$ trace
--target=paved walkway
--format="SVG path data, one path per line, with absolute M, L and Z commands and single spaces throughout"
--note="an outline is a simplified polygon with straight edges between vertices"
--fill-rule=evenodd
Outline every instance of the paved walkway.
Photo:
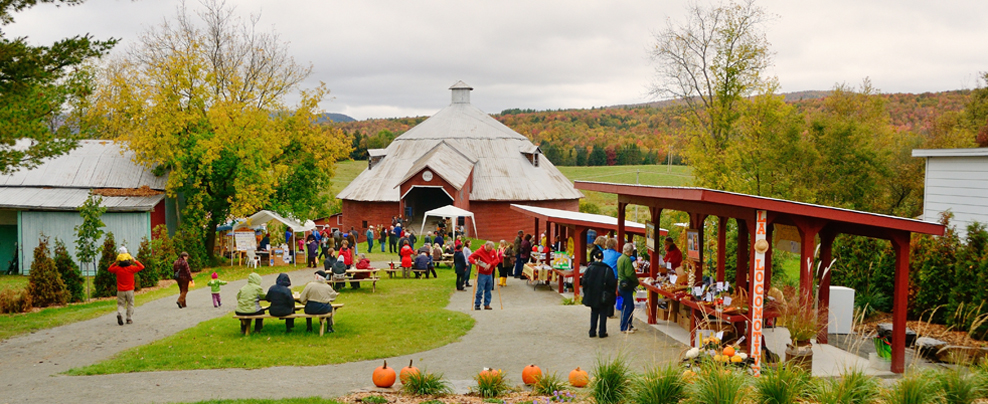
M 153 372 L 92 376 L 66 376 L 58 374 L 69 369 L 100 362 L 123 350 L 160 339 L 209 319 L 229 314 L 235 305 L 235 293 L 246 281 L 235 281 L 224 287 L 222 310 L 212 308 L 208 288 L 189 293 L 188 308 L 179 310 L 172 295 L 136 308 L 133 326 L 117 326 L 114 314 L 14 338 L 0 343 L 0 403 L 45 402 L 112 403 L 189 402 L 209 399 L 298 397 L 313 396 L 336 397 L 371 385 L 370 373 L 382 360 L 310 367 L 281 367 L 253 370 L 241 369 Z M 636 369 L 677 358 L 684 346 L 651 329 L 628 336 L 618 332 L 618 320 L 609 320 L 610 338 L 588 339 L 589 310 L 581 306 L 562 306 L 559 295 L 544 287 L 536 290 L 510 278 L 508 287 L 502 288 L 503 310 L 499 309 L 495 292 L 492 311 L 473 311 L 469 292 L 453 292 L 448 309 L 468 313 L 476 319 L 476 325 L 459 341 L 428 351 L 387 359 L 399 368 L 413 358 L 417 367 L 443 373 L 452 381 L 467 381 L 483 367 L 503 368 L 513 382 L 519 382 L 521 369 L 532 362 L 564 377 L 575 367 L 591 368 L 596 357 L 625 352 Z M 304 284 L 311 276 L 310 270 L 291 272 L 293 284 Z M 261 284 L 266 288 L 274 282 L 275 275 L 268 275 Z M 333 342 L 331 335 L 322 340 L 331 350 Z M 448 271 L 439 273 L 450 280 L 451 291 L 453 282 Z M 344 312 L 338 321 L 347 321 Z

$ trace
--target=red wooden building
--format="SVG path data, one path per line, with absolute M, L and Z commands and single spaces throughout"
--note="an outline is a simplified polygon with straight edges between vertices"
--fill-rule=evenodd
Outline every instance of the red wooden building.
M 772 251 L 771 243 L 758 243 L 763 240 L 771 240 L 774 226 L 779 224 L 797 227 L 800 240 L 800 295 L 813 299 L 814 279 L 819 278 L 817 301 L 806 301 L 807 308 L 817 303 L 826 330 L 826 311 L 829 306 L 830 271 L 826 268 L 832 260 L 832 243 L 839 233 L 890 240 L 896 253 L 893 303 L 892 372 L 903 373 L 909 281 L 910 237 L 912 233 L 944 235 L 944 226 L 936 223 L 805 203 L 699 188 L 661 187 L 577 181 L 575 185 L 578 189 L 616 194 L 618 198 L 618 239 L 624 239 L 626 232 L 624 221 L 627 205 L 632 204 L 649 207 L 652 223 L 658 223 L 663 210 L 675 210 L 689 213 L 691 229 L 698 229 L 699 245 L 703 245 L 704 223 L 707 217 L 715 217 L 719 220 L 717 281 L 723 281 L 726 245 L 725 222 L 734 218 L 738 227 L 737 254 L 738 269 L 734 282 L 737 287 L 748 290 L 751 317 L 727 320 L 747 323 L 748 341 L 757 340 L 751 334 L 760 332 L 761 324 L 758 319 L 761 314 L 759 299 L 770 286 Z M 656 291 L 650 291 L 649 323 L 655 323 Z M 695 278 L 698 284 L 702 278 L 703 249 L 700 249 Z M 819 247 L 819 261 L 826 264 L 817 269 L 811 265 L 817 244 Z M 657 254 L 652 254 L 652 278 L 658 274 Z M 827 332 L 823 330 L 816 341 L 827 343 Z M 702 313 L 693 309 L 694 321 Z
M 533 222 L 525 215 L 510 209 L 512 203 L 576 211 L 582 194 L 574 188 L 571 182 L 542 155 L 540 149 L 524 137 L 470 104 L 470 87 L 462 82 L 452 85 L 452 104 L 395 139 L 386 149 L 372 149 L 368 151 L 368 167 L 336 196 L 342 200 L 343 228 L 363 229 L 381 224 L 390 224 L 393 216 L 404 217 L 417 226 L 426 211 L 450 204 L 475 213 L 477 234 L 470 234 L 474 223 L 463 223 L 470 237 L 512 240 L 518 231 L 534 232 Z M 427 224 L 426 232 L 435 227 Z

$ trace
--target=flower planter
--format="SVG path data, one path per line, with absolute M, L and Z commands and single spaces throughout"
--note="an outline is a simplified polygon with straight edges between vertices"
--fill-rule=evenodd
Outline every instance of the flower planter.
M 812 374 L 812 364 L 813 356 L 812 345 L 810 341 L 799 341 L 794 344 L 787 344 L 787 348 L 785 352 L 786 356 L 786 362 L 791 364 L 791 365 L 799 367 Z

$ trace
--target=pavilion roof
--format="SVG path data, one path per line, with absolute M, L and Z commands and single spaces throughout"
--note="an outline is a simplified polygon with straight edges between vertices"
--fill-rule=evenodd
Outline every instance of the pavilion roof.
M 942 224 L 912 219 L 827 206 L 702 188 L 657 186 L 576 181 L 575 185 L 576 189 L 618 194 L 620 201 L 624 202 L 713 215 L 754 220 L 754 210 L 764 210 L 782 215 L 778 222 L 782 223 L 797 218 L 813 220 L 825 220 L 839 232 L 874 237 L 888 238 L 881 232 L 891 230 L 942 236 L 946 228 Z

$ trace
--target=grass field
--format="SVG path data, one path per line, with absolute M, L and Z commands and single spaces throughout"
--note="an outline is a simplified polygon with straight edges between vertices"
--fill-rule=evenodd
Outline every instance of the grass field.
M 203 322 L 196 326 L 150 344 L 124 351 L 108 361 L 67 372 L 73 375 L 85 375 L 149 371 L 236 368 L 253 369 L 277 366 L 307 366 L 340 363 L 402 355 L 428 350 L 456 341 L 473 326 L 474 321 L 468 314 L 446 310 L 452 292 L 449 286 L 454 273 L 449 269 L 439 269 L 439 278 L 421 279 L 385 279 L 378 282 L 376 294 L 367 286 L 355 291 L 348 288 L 342 291 L 336 302 L 345 304 L 335 325 L 336 332 L 320 337 L 317 332 L 306 333 L 304 320 L 297 320 L 295 331 L 286 334 L 283 321 L 267 320 L 262 331 L 245 337 L 240 334 L 239 323 L 227 316 Z M 203 350 L 203 343 L 208 343 L 209 349 Z
M 569 167 L 558 167 L 561 172 L 573 181 L 587 181 L 632 184 L 638 183 L 644 185 L 667 186 L 688 186 L 692 179 L 691 170 L 685 166 L 645 165 L 637 166 Z M 588 191 L 582 191 L 586 197 L 583 202 L 598 205 L 601 214 L 612 216 L 616 216 L 617 208 L 617 200 L 615 195 Z
M 84 303 L 79 303 L 56 307 L 46 308 L 33 312 L 18 314 L 0 314 L 0 340 L 6 339 L 22 334 L 39 330 L 91 319 L 112 312 L 116 310 L 116 298 L 107 298 Z M 228 281 L 246 278 L 251 271 L 245 266 L 230 266 L 210 269 L 194 275 L 194 279 L 196 283 L 195 289 L 206 287 L 208 281 L 212 271 L 216 271 L 221 279 Z M 135 296 L 135 305 L 138 306 L 151 301 L 178 293 L 178 286 L 173 281 L 170 285 L 151 290 L 141 290 Z M 12 275 L 0 278 L 0 284 L 4 287 L 18 285 L 26 287 L 28 276 Z M 261 267 L 256 270 L 261 275 L 282 271 L 286 267 Z

